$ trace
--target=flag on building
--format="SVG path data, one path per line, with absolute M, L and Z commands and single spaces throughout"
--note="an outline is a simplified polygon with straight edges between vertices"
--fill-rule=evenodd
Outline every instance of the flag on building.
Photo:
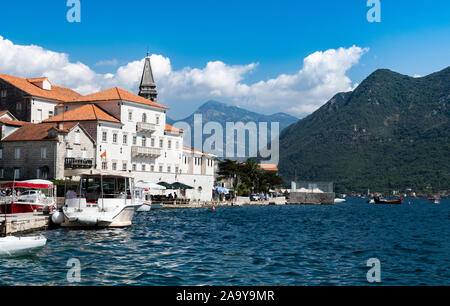
M 102 159 L 106 159 L 106 151 L 100 155 L 101 160 Z

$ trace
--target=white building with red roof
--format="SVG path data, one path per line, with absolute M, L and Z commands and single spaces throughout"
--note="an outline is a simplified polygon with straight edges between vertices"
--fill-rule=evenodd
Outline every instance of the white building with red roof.
M 161 182 L 173 183 L 178 182 L 191 186 L 192 190 L 187 191 L 187 196 L 193 200 L 209 201 L 212 197 L 212 192 L 215 179 L 215 155 L 183 147 L 183 131 L 166 124 L 166 114 L 168 109 L 155 101 L 157 96 L 156 87 L 151 70 L 150 57 L 147 55 L 138 95 L 117 87 L 84 96 L 73 96 L 64 100 L 58 100 L 54 110 L 56 115 L 47 117 L 42 122 L 56 124 L 61 128 L 78 122 L 83 128 L 95 141 L 95 168 L 108 170 L 133 172 L 136 180 L 156 183 Z M 34 79 L 35 84 L 42 81 L 41 88 L 49 88 L 44 79 Z
M 64 87 L 51 84 L 47 77 L 31 78 L 23 78 L 0 73 L 0 109 L 7 110 L 19 120 L 34 123 L 39 123 L 55 115 L 56 108 L 58 104 L 70 101 L 81 97 L 82 95 L 69 88 Z

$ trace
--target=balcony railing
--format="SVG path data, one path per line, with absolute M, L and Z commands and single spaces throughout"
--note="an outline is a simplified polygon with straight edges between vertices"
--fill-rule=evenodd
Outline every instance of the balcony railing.
M 94 164 L 94 160 L 93 159 L 81 158 L 65 158 L 65 162 L 64 165 L 65 169 L 88 169 L 92 168 Z
M 137 146 L 133 146 L 131 151 L 133 159 L 134 158 L 156 158 L 162 155 L 161 150 L 160 148 L 141 147 Z
M 137 125 L 137 132 L 142 133 L 152 134 L 153 133 L 156 131 L 156 124 L 143 122 L 138 122 Z

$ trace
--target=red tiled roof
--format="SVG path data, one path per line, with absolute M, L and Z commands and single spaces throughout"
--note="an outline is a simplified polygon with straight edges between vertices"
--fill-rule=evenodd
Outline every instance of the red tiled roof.
M 180 133 L 184 133 L 184 131 L 174 127 L 168 124 L 166 124 L 165 127 L 165 131 L 176 132 Z
M 57 138 L 48 138 L 48 132 L 53 128 L 54 128 L 61 132 L 67 132 L 71 130 L 74 126 L 79 123 L 75 122 L 73 123 L 67 123 L 64 125 L 64 129 L 57 129 L 57 123 L 49 123 L 31 124 L 25 125 L 4 139 L 3 138 L 3 142 L 12 141 L 29 141 L 50 140 L 57 140 Z
M 193 152 L 195 152 L 204 153 L 202 151 L 192 148 L 186 146 L 182 147 L 186 150 Z
M 184 145 L 183 149 L 186 150 L 190 151 L 195 153 L 195 152 L 203 154 L 213 154 L 214 156 L 214 153 L 203 151 L 192 148 L 185 146 Z
M 0 118 L 0 123 L 2 123 L 7 125 L 18 126 L 23 126 L 28 124 L 32 124 L 29 122 L 14 120 L 4 119 Z
M 137 95 L 117 87 L 115 87 L 103 91 L 84 96 L 69 102 L 83 102 L 106 101 L 111 101 L 124 100 L 144 104 L 152 106 L 166 109 L 166 107 Z
M 61 101 L 66 102 L 82 96 L 73 90 L 68 88 L 59 86 L 53 85 L 51 90 L 45 90 L 35 85 L 30 81 L 36 82 L 41 81 L 47 78 L 42 78 L 26 79 L 14 76 L 4 74 L 0 74 L 0 78 L 23 91 L 32 96 Z
M 272 164 L 259 164 L 259 167 L 266 171 L 269 171 L 278 172 L 279 170 L 277 166 L 278 165 Z
M 47 77 L 40 77 L 38 78 L 29 78 L 26 80 L 32 83 L 41 82 L 43 82 L 45 80 L 47 80 Z
M 58 122 L 91 121 L 105 121 L 119 123 L 121 121 L 114 117 L 96 105 L 94 104 L 85 104 L 75 109 L 71 110 L 59 115 L 58 115 L 43 121 L 46 122 Z

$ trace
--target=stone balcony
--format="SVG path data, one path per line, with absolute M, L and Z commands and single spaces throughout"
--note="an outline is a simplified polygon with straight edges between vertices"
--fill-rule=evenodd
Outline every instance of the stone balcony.
M 132 158 L 152 158 L 150 159 L 158 158 L 160 155 L 161 157 L 162 152 L 160 148 L 154 148 L 146 147 L 132 146 L 131 151 Z
M 64 164 L 64 168 L 67 169 L 89 169 L 93 167 L 94 165 L 94 161 L 93 159 L 83 158 L 65 158 Z
M 143 122 L 138 122 L 136 126 L 136 128 L 137 132 L 142 133 L 149 134 L 153 134 L 156 130 L 156 124 Z

